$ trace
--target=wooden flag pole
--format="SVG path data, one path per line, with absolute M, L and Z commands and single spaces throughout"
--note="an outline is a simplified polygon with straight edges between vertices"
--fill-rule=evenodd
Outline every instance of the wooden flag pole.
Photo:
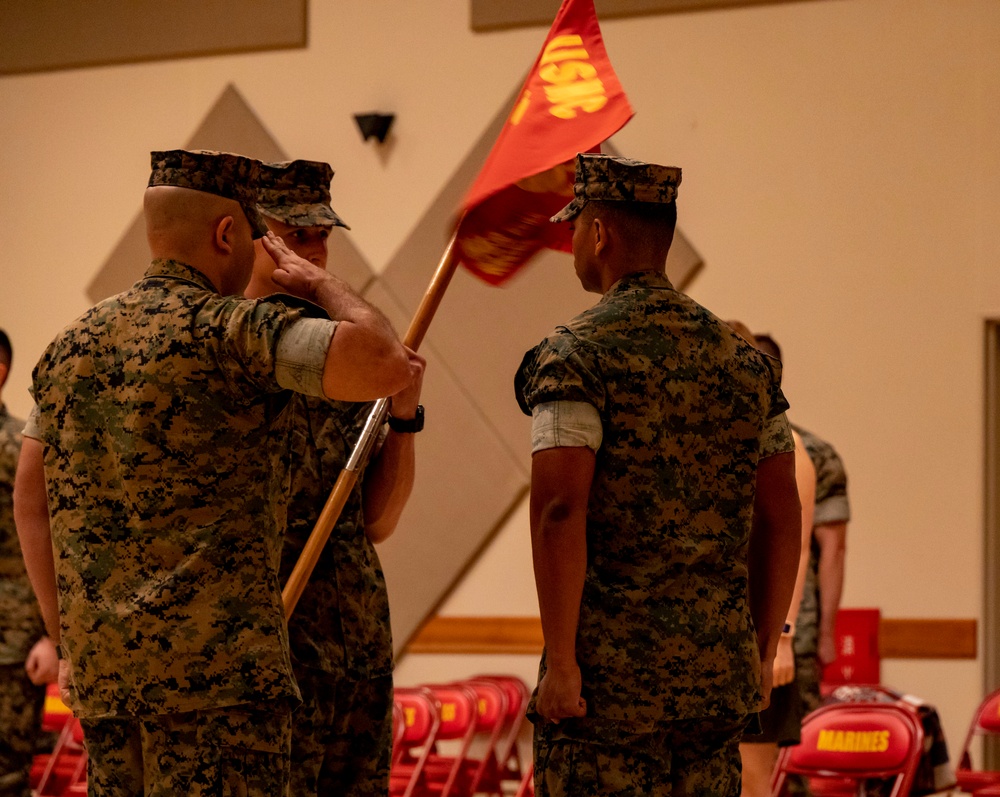
M 385 397 L 375 402 L 352 453 L 337 480 L 283 590 L 282 596 L 286 620 L 290 618 L 319 559 L 321 553 L 357 481 L 359 474 L 370 454 L 388 412 L 389 400 Z M 451 238 L 403 340 L 404 345 L 415 351 L 418 349 L 449 285 L 457 265 L 453 252 L 458 226 Z

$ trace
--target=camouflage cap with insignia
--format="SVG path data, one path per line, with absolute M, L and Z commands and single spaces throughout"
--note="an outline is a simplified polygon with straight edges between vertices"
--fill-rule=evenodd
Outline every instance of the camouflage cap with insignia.
M 240 204 L 251 226 L 254 239 L 262 237 L 268 232 L 267 224 L 257 210 L 256 201 L 261 163 L 254 159 L 231 153 L 202 150 L 171 150 L 151 152 L 151 172 L 148 187 L 163 186 L 172 186 L 197 190 L 231 199 Z
M 292 226 L 303 227 L 321 226 L 326 227 L 338 226 L 347 229 L 351 228 L 332 210 L 329 186 L 335 171 L 325 162 L 294 160 L 294 161 L 262 164 L 258 196 L 258 207 L 262 213 Z
M 681 168 L 664 166 L 625 158 L 599 154 L 582 154 L 577 154 L 574 190 L 574 199 L 556 215 L 551 218 L 552 222 L 568 221 L 577 216 L 589 200 L 656 203 L 667 204 L 675 201 L 678 187 L 681 181 Z

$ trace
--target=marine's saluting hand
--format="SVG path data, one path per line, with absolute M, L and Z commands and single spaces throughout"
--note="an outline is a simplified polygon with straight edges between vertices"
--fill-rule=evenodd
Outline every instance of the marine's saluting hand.
M 283 290 L 295 296 L 316 302 L 318 286 L 325 281 L 336 278 L 323 269 L 311 263 L 298 255 L 289 248 L 280 237 L 269 231 L 261 240 L 266 251 L 275 262 L 276 268 L 272 275 L 272 280 Z

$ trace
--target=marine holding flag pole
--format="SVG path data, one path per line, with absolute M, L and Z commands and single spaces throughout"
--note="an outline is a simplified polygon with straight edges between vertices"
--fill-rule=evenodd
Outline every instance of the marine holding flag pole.
M 571 251 L 569 225 L 549 224 L 549 219 L 573 197 L 573 163 L 576 153 L 594 151 L 632 117 L 633 111 L 605 51 L 593 0 L 563 0 L 554 22 L 490 154 L 463 203 L 461 217 L 403 341 L 412 350 L 419 348 L 459 261 L 476 276 L 493 285 L 501 285 L 543 248 Z M 373 447 L 387 413 L 388 398 L 375 403 L 353 452 L 335 485 L 282 593 L 286 618 L 290 617 Z
M 301 553 L 283 589 L 282 596 L 286 620 L 290 618 L 320 557 L 322 551 L 346 503 L 369 456 L 388 413 L 389 399 L 383 398 L 375 402 L 349 459 L 339 476 Z M 404 345 L 415 351 L 419 348 L 454 273 L 458 262 L 452 257 L 455 238 L 453 234 L 403 340 Z

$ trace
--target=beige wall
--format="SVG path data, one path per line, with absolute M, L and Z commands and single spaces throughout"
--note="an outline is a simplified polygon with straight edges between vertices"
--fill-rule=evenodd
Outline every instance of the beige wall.
M 773 332 L 786 347 L 786 388 L 796 420 L 835 442 L 850 469 L 853 511 L 845 604 L 879 606 L 892 617 L 980 616 L 982 584 L 982 319 L 1000 314 L 1000 246 L 995 231 L 1000 210 L 1000 5 L 993 0 L 833 0 L 605 22 L 606 46 L 638 115 L 615 140 L 625 154 L 684 166 L 680 223 L 707 263 L 690 292 L 715 312 Z M 17 345 L 15 368 L 4 397 L 15 413 L 27 412 L 29 368 L 57 329 L 88 306 L 83 292 L 138 210 L 151 149 L 176 147 L 188 139 L 227 84 L 234 83 L 286 152 L 335 164 L 334 205 L 352 225 L 354 242 L 376 271 L 382 270 L 530 64 L 544 37 L 541 28 L 473 35 L 463 0 L 341 0 L 312 3 L 309 49 L 0 78 L 0 322 Z M 954 749 L 983 687 L 978 663 L 887 663 L 883 680 L 938 704 Z M 525 566 L 526 526 L 521 512 L 504 531 L 513 542 L 478 572 L 494 570 L 510 557 L 523 577 L 503 580 L 516 614 L 534 599 Z M 350 115 L 373 110 L 396 112 L 395 143 L 383 152 L 362 142 Z M 479 603 L 470 587 L 445 607 L 452 614 L 470 613 Z M 423 665 L 411 660 L 400 667 L 401 683 Z M 440 678 L 462 674 L 437 658 Z M 463 659 L 461 667 L 492 670 L 494 664 Z

